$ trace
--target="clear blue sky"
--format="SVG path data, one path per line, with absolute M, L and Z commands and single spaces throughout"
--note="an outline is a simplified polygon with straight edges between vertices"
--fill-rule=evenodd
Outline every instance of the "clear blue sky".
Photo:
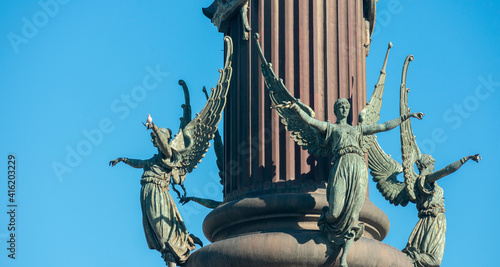
M 44 7 L 37 1 L 0 1 L 0 45 L 2 68 L 0 72 L 0 116 L 3 127 L 0 136 L 0 154 L 4 171 L 0 181 L 0 266 L 165 266 L 159 253 L 148 249 L 143 233 L 139 197 L 141 171 L 121 164 L 111 169 L 107 162 L 117 157 L 147 159 L 156 152 L 142 123 L 150 113 L 158 125 L 177 129 L 181 115 L 182 91 L 177 81 L 184 78 L 191 90 L 193 114 L 205 105 L 201 86 L 214 87 L 223 61 L 223 37 L 200 11 L 213 1 L 108 1 L 54 0 L 59 4 Z M 422 151 L 434 155 L 437 169 L 470 154 L 481 153 L 483 160 L 479 165 L 470 161 L 457 172 L 438 182 L 445 190 L 448 228 L 446 250 L 442 266 L 494 266 L 499 245 L 494 236 L 500 218 L 498 161 L 500 146 L 498 108 L 500 97 L 500 51 L 500 4 L 496 1 L 415 1 L 379 0 L 378 21 L 367 63 L 368 95 L 373 91 L 389 40 L 395 43 L 390 55 L 381 122 L 399 116 L 399 88 L 402 64 L 408 53 L 415 56 L 408 73 L 408 87 L 412 89 L 409 97 L 412 110 L 426 113 L 424 120 L 412 124 Z M 370 182 L 370 199 L 390 216 L 391 230 L 385 242 L 401 250 L 418 219 L 415 206 L 395 207 L 387 203 Z M 185 181 L 189 194 L 222 200 L 213 150 L 210 150 L 203 162 Z M 13 152 L 17 158 L 16 218 L 17 260 L 7 259 L 7 156 Z M 208 209 L 190 203 L 179 208 L 190 232 L 204 239 L 201 226 Z M 378 135 L 382 147 L 396 159 L 400 159 L 399 130 Z M 152 90 L 140 91 L 145 77 Z

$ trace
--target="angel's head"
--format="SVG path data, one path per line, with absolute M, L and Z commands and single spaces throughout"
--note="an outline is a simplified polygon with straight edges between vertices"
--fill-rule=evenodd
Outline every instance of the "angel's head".
M 168 142 L 170 142 L 172 134 L 172 132 L 170 129 L 166 128 L 159 128 L 157 133 L 151 132 L 151 140 L 154 146 L 158 148 L 158 144 L 157 139 L 158 138 L 157 134 L 160 135 L 161 135 L 162 138 L 168 140 Z
M 434 167 L 435 161 L 431 155 L 423 154 L 422 154 L 418 160 L 416 162 L 417 168 L 418 168 L 420 173 L 421 173 L 426 170 L 429 171 L 433 171 L 434 169 Z
M 334 107 L 334 112 L 338 119 L 346 118 L 349 114 L 350 108 L 350 104 L 347 99 L 343 98 L 340 98 L 335 102 Z

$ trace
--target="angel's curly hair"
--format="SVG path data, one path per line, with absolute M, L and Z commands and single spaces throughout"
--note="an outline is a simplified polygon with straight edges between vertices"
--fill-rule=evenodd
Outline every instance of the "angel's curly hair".
M 432 156 L 426 154 L 422 154 L 420 158 L 416 161 L 417 168 L 421 171 L 425 169 L 430 166 L 434 165 L 435 164 L 435 160 L 432 157 Z
M 339 109 L 337 108 L 342 104 L 347 104 L 347 105 L 350 109 L 350 105 L 351 106 L 349 102 L 346 98 L 339 98 L 334 104 L 334 109 L 335 111 Z

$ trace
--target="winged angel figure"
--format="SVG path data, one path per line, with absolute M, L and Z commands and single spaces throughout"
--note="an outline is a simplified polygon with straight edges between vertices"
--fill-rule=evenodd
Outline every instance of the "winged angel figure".
M 227 50 L 224 69 L 220 71 L 220 75 L 216 88 L 212 92 L 204 108 L 171 140 L 171 130 L 157 127 L 153 122 L 149 128 L 153 130 L 151 134 L 153 145 L 158 148 L 158 154 L 147 160 L 142 160 L 123 158 L 118 158 L 110 162 L 111 167 L 121 161 L 135 168 L 143 168 L 144 172 L 141 179 L 141 191 L 140 195 L 144 229 L 149 249 L 155 249 L 159 251 L 169 267 L 183 264 L 188 258 L 196 243 L 201 245 L 201 241 L 194 236 L 189 234 L 178 210 L 169 192 L 169 185 L 182 185 L 185 179 L 186 174 L 192 171 L 202 159 L 210 146 L 209 141 L 213 139 L 224 108 L 226 103 L 226 98 L 232 73 L 231 65 L 233 48 L 231 38 L 225 37 L 225 42 Z
M 468 160 L 473 160 L 477 162 L 481 159 L 478 154 L 465 157 L 433 173 L 435 160 L 429 155 L 421 154 L 415 140 L 410 121 L 404 121 L 400 127 L 403 165 L 399 164 L 382 150 L 375 138 L 370 139 L 366 145 L 369 157 L 368 162 L 371 173 L 378 189 L 389 202 L 395 205 L 406 206 L 409 202 L 416 203 L 418 214 L 420 219 L 411 234 L 408 242 L 403 252 L 407 254 L 413 262 L 414 266 L 421 267 L 440 266 L 443 258 L 445 243 L 446 222 L 444 205 L 443 190 L 436 181 L 456 171 Z M 407 103 L 409 91 L 406 87 L 406 79 L 409 62 L 413 61 L 413 56 L 409 55 L 405 60 L 400 91 L 401 100 L 400 105 L 401 116 L 407 116 L 410 110 Z M 397 177 L 400 173 L 404 173 L 404 182 L 397 181 Z M 414 171 L 414 164 L 419 169 L 419 175 Z
M 359 214 L 365 198 L 368 180 L 368 174 L 362 147 L 363 136 L 368 136 L 380 132 L 387 131 L 396 127 L 403 121 L 411 117 L 422 119 L 424 113 L 414 113 L 397 118 L 382 124 L 367 124 L 352 126 L 347 123 L 347 117 L 350 111 L 350 104 L 347 99 L 342 98 L 337 100 L 334 105 L 334 110 L 337 120 L 334 124 L 327 121 L 320 121 L 314 118 L 315 114 L 313 110 L 292 96 L 286 88 L 282 80 L 277 78 L 272 69 L 272 65 L 267 62 L 257 41 L 258 48 L 262 62 L 262 71 L 266 85 L 270 92 L 270 98 L 282 120 L 282 122 L 291 133 L 291 138 L 311 154 L 322 156 L 333 155 L 327 185 L 327 199 L 330 206 L 324 207 L 318 223 L 321 230 L 333 244 L 343 247 L 340 266 L 347 266 L 347 254 L 352 242 L 356 240 L 362 235 L 364 227 L 362 223 L 358 222 Z M 370 107 L 364 111 L 366 118 L 376 117 Z

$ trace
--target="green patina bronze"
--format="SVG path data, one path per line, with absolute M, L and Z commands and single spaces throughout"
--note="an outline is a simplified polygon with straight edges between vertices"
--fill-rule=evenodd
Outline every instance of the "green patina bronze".
M 211 209 L 215 209 L 216 208 L 222 204 L 222 202 L 213 200 L 212 199 L 208 199 L 196 197 L 193 196 L 193 197 L 182 196 L 180 199 L 180 203 L 184 205 L 185 204 L 191 201 L 195 202 L 203 206 Z
M 333 106 L 337 121 L 333 124 L 327 121 L 320 121 L 314 118 L 315 114 L 312 109 L 295 98 L 288 92 L 282 80 L 276 77 L 271 65 L 265 58 L 257 40 L 256 41 L 262 62 L 262 72 L 273 104 L 287 130 L 291 131 L 291 136 L 294 141 L 312 154 L 322 156 L 333 155 L 327 186 L 327 198 L 329 206 L 323 208 L 322 214 L 318 222 L 320 229 L 332 244 L 343 247 L 343 251 L 340 258 L 341 262 L 340 266 L 347 266 L 347 254 L 353 242 L 362 235 L 364 227 L 362 223 L 358 222 L 359 213 L 364 202 L 367 188 L 368 178 L 367 167 L 365 163 L 363 150 L 365 144 L 364 137 L 393 129 L 410 117 L 421 119 L 424 113 L 412 113 L 381 124 L 374 123 L 378 120 L 381 104 L 381 99 L 372 98 L 371 102 L 361 111 L 364 116 L 363 124 L 353 127 L 346 122 L 350 111 L 350 104 L 348 100 L 343 98 L 338 99 Z M 383 78 L 385 81 L 385 69 Z
M 180 119 L 180 129 L 184 129 L 191 120 L 192 117 L 191 112 L 190 98 L 188 86 L 184 80 L 179 80 L 178 83 L 182 87 L 185 99 L 185 103 L 180 106 L 183 110 L 183 115 Z
M 123 162 L 134 168 L 140 168 L 144 170 L 141 180 L 141 205 L 144 230 L 149 248 L 159 251 L 169 267 L 185 263 L 196 244 L 202 245 L 201 241 L 194 236 L 189 234 L 178 210 L 169 192 L 170 186 L 175 190 L 175 184 L 182 187 L 187 173 L 191 172 L 203 158 L 209 147 L 209 141 L 213 139 L 224 108 L 226 103 L 226 98 L 232 73 L 232 40 L 228 36 L 225 40 L 227 52 L 224 69 L 220 71 L 219 79 L 206 104 L 193 120 L 190 119 L 189 95 L 185 93 L 187 105 L 183 105 L 184 112 L 179 133 L 172 138 L 172 130 L 157 127 L 149 117 L 146 127 L 152 130 L 151 134 L 153 145 L 158 148 L 158 153 L 148 160 L 142 160 L 123 158 L 112 160 L 109 164 L 114 167 L 118 162 Z M 180 81 L 179 84 L 187 91 L 184 83 Z
M 229 23 L 230 19 L 238 12 L 242 23 L 243 40 L 249 40 L 249 34 L 251 30 L 249 22 L 248 13 L 248 0 L 214 0 L 209 7 L 202 9 L 204 15 L 210 19 L 220 32 L 227 32 L 229 28 Z
M 219 175 L 221 179 L 219 183 L 223 184 L 224 161 L 224 147 L 221 136 L 218 130 L 217 130 L 214 135 L 214 149 L 216 156 L 216 163 L 219 170 Z M 203 91 L 208 101 L 209 97 L 207 91 L 205 86 L 204 85 L 203 90 Z
M 415 140 L 409 119 L 400 125 L 400 133 L 402 149 L 402 165 L 393 159 L 382 150 L 375 138 L 368 141 L 368 165 L 378 189 L 389 202 L 395 205 L 407 206 L 408 202 L 416 203 L 418 214 L 420 219 L 410 235 L 408 243 L 403 250 L 413 262 L 415 267 L 423 267 L 440 266 L 444 255 L 446 226 L 443 190 L 436 181 L 456 171 L 468 160 L 473 160 L 477 162 L 481 159 L 478 154 L 465 157 L 453 163 L 438 171 L 433 172 L 435 162 L 431 155 L 421 154 Z M 408 90 L 406 86 L 406 79 L 409 62 L 413 61 L 413 55 L 406 58 L 403 69 L 402 80 L 400 88 L 400 112 L 402 117 L 409 115 L 408 100 Z M 404 182 L 397 181 L 397 177 L 400 173 L 404 173 Z M 419 175 L 414 170 L 414 164 L 419 169 Z

